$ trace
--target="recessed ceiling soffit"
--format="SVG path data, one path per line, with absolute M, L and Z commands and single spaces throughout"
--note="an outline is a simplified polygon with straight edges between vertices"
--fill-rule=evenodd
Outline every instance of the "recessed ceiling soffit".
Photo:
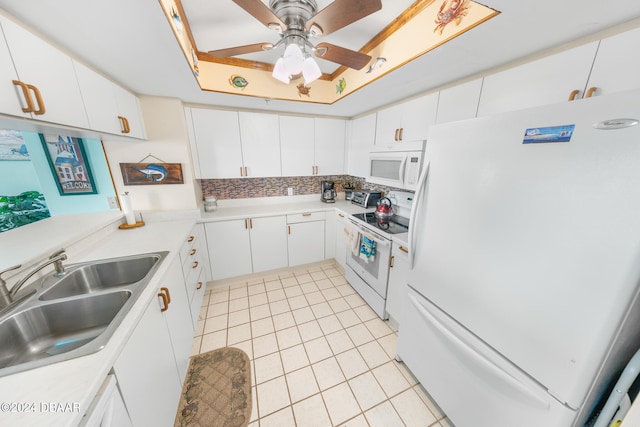
M 374 17 L 377 12 L 359 10 L 345 11 L 348 17 L 341 17 L 335 14 L 339 6 L 346 6 L 349 2 L 335 0 L 318 13 L 315 0 L 270 0 L 271 10 L 261 1 L 243 0 L 228 0 L 223 7 L 244 9 L 251 14 L 244 14 L 248 23 L 255 18 L 266 24 L 273 13 L 280 22 L 269 23 L 268 27 L 279 33 L 281 41 L 274 43 L 258 40 L 253 44 L 213 50 L 211 53 L 199 50 L 181 0 L 159 0 L 193 74 L 202 90 L 272 99 L 331 104 L 492 18 L 501 12 L 470 0 L 417 0 L 358 50 L 345 49 L 334 44 L 319 42 L 323 30 L 314 20 L 313 13 L 319 22 L 338 34 L 343 25 L 347 27 L 349 19 L 358 19 L 364 12 Z M 282 45 L 293 42 L 299 46 L 306 57 L 322 58 L 326 53 L 337 68 L 330 72 L 323 72 L 317 80 L 307 84 L 302 75 L 291 75 L 289 85 L 275 79 L 274 63 L 228 56 L 264 50 L 279 50 L 278 54 L 285 56 Z M 298 12 L 304 16 L 298 25 L 309 25 L 310 29 L 294 27 L 282 21 L 292 19 L 283 12 L 283 6 L 291 8 L 302 7 Z M 360 3 L 367 5 L 367 0 L 350 0 L 351 4 Z M 345 64 L 362 69 L 350 68 Z M 293 35 L 290 39 L 283 35 Z

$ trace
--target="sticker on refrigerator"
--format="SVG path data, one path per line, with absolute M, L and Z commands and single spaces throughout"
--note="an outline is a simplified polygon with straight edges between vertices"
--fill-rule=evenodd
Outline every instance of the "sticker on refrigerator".
M 571 125 L 556 126 L 550 127 L 543 127 L 526 129 L 523 141 L 524 144 L 533 143 L 544 143 L 565 142 L 569 142 L 574 131 L 575 125 L 571 123 Z

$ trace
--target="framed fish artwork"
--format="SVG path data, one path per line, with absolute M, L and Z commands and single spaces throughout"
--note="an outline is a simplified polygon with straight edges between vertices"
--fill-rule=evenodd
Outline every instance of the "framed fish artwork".
M 182 164 L 178 163 L 120 163 L 120 166 L 124 185 L 153 185 L 176 184 L 183 184 Z

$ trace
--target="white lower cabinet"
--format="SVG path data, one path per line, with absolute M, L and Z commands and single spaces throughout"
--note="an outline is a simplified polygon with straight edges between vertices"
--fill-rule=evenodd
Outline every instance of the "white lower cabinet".
M 176 257 L 161 282 L 158 292 L 171 297 L 167 305 L 160 297 L 152 300 L 123 349 L 113 367 L 127 411 L 134 427 L 155 426 L 173 426 L 178 406 L 182 384 L 192 345 L 193 331 L 187 298 L 178 257 Z M 166 311 L 161 311 L 166 305 Z
M 408 249 L 404 246 L 394 242 L 392 248 L 392 255 L 388 281 L 388 285 L 386 305 L 386 310 L 390 317 L 392 323 L 396 323 L 397 328 L 401 326 L 403 314 L 407 306 L 407 277 L 409 269 L 408 254 Z
M 211 278 L 215 280 L 236 276 L 285 267 L 288 265 L 287 254 L 286 216 L 274 216 L 205 223 L 207 242 L 211 265 Z
M 287 215 L 288 241 L 288 265 L 292 266 L 321 261 L 324 259 L 325 238 L 325 212 L 309 212 L 304 214 Z
M 132 427 L 131 421 L 128 414 L 120 393 L 117 387 L 117 381 L 114 374 L 109 374 L 101 386 L 80 423 L 78 427 Z
M 335 241 L 335 258 L 338 263 L 343 269 L 346 267 L 347 251 L 347 241 L 345 229 L 347 225 L 349 220 L 347 219 L 348 215 L 344 212 L 336 211 L 334 214 L 336 218 Z
M 235 220 L 205 223 L 205 227 L 207 243 L 210 258 L 211 272 L 211 280 L 215 280 L 252 273 L 251 247 L 250 238 L 248 230 L 248 221 L 244 219 Z

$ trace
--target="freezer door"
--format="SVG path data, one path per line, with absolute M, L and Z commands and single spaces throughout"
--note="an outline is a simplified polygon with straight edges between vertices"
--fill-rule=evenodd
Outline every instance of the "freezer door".
M 632 92 L 594 98 L 432 127 L 425 154 L 429 172 L 415 222 L 411 222 L 410 233 L 415 232 L 414 265 L 408 276 L 408 283 L 445 312 L 533 378 L 570 407 L 577 408 L 583 405 L 592 383 L 611 347 L 637 289 L 640 277 L 640 125 L 625 129 L 597 130 L 593 125 L 604 120 L 619 118 L 640 118 L 640 92 Z M 569 142 L 523 143 L 526 129 L 575 124 L 573 135 Z M 640 345 L 635 338 L 628 345 Z
M 398 355 L 411 369 L 420 382 L 457 427 L 486 427 L 507 426 L 530 427 L 565 427 L 570 425 L 576 414 L 547 393 L 543 387 L 445 314 L 413 289 L 409 288 L 409 303 L 404 315 L 403 324 L 398 343 Z

